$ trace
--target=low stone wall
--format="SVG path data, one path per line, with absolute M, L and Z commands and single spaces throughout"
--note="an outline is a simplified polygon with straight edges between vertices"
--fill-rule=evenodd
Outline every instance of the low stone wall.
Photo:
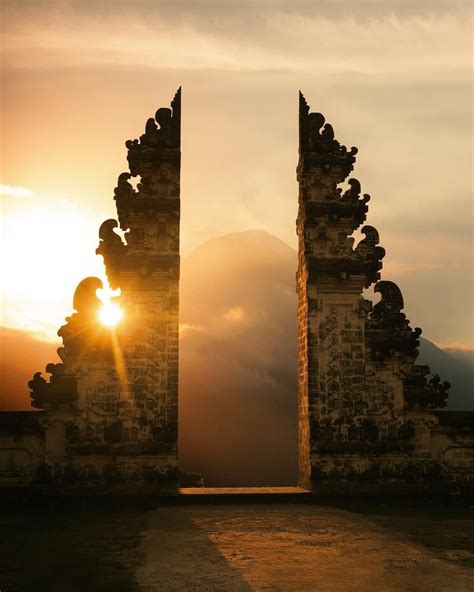
M 316 441 L 311 455 L 312 473 L 311 489 L 315 495 L 332 493 L 345 496 L 360 495 L 381 495 L 420 494 L 430 496 L 447 496 L 456 502 L 461 499 L 465 501 L 474 500 L 474 411 L 435 411 L 433 414 L 434 422 L 430 430 L 407 441 L 407 445 L 399 450 L 384 450 L 379 443 L 344 442 L 333 443 L 326 449 L 323 443 Z
M 438 411 L 439 424 L 432 431 L 432 436 L 431 440 L 433 455 L 439 463 L 442 469 L 443 475 L 453 496 L 468 497 L 474 497 L 474 411 Z
M 172 493 L 176 493 L 178 489 L 178 471 L 175 453 L 150 453 L 134 450 L 120 450 L 113 446 L 99 453 L 95 450 L 77 449 L 65 446 L 66 440 L 56 437 L 58 431 L 62 433 L 60 422 L 52 422 L 46 412 L 24 411 L 0 412 L 0 489 L 25 489 L 48 491 L 93 491 L 100 492 L 118 490 L 134 492 L 142 490 Z M 61 462 L 52 462 L 54 458 L 61 458 Z
M 42 412 L 28 411 L 9 411 L 0 413 L 0 487 L 24 487 L 29 485 L 35 480 L 39 466 L 44 462 L 45 450 L 45 431 L 41 423 L 44 415 Z

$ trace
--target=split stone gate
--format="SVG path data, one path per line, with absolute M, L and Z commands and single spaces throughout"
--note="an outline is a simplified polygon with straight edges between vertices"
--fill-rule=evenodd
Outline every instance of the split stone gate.
M 299 486 L 316 491 L 422 491 L 472 495 L 474 463 L 474 421 L 471 413 L 439 411 L 445 404 L 449 387 L 425 366 L 416 365 L 421 329 L 412 329 L 404 313 L 403 295 L 394 283 L 380 278 L 384 254 L 376 228 L 365 224 L 369 199 L 357 179 L 351 177 L 358 149 L 348 149 L 335 139 L 332 126 L 318 113 L 312 113 L 301 93 L 299 99 L 299 157 L 297 173 L 299 188 L 297 224 L 299 262 L 296 277 L 298 311 Z M 62 362 L 47 364 L 48 381 L 38 371 L 30 382 L 32 406 L 41 411 L 0 413 L 0 485 L 7 487 L 73 490 L 177 491 L 178 483 L 189 485 L 193 477 L 179 473 L 177 457 L 178 421 L 179 270 L 181 92 L 179 88 L 169 108 L 161 108 L 147 122 L 140 138 L 126 142 L 129 171 L 120 174 L 114 194 L 118 220 L 107 220 L 100 226 L 97 253 L 103 257 L 110 286 L 122 290 L 117 302 L 124 311 L 123 322 L 109 329 L 96 321 L 101 304 L 95 292 L 103 286 L 99 278 L 86 278 L 77 286 L 73 302 L 74 312 L 59 331 L 65 345 L 57 350 Z M 363 297 L 363 290 L 374 284 L 381 298 L 375 305 Z M 356 246 L 352 235 L 360 226 L 364 237 Z M 125 232 L 126 242 L 114 231 L 119 226 Z

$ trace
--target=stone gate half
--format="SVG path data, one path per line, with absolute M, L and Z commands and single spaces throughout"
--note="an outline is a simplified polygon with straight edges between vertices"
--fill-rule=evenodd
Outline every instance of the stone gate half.
M 120 174 L 115 192 L 118 220 L 107 220 L 100 226 L 97 253 L 103 257 L 110 286 L 122 290 L 115 302 L 123 312 L 123 319 L 114 329 L 97 322 L 101 304 L 95 292 L 104 286 L 99 278 L 85 278 L 76 288 L 73 303 L 74 312 L 58 332 L 65 345 L 58 350 L 62 363 L 48 364 L 49 382 L 38 372 L 30 382 L 32 405 L 43 413 L 29 414 L 28 422 L 35 423 L 40 444 L 33 450 L 28 441 L 7 442 L 5 446 L 3 480 L 12 484 L 28 484 L 99 489 L 106 487 L 149 488 L 174 491 L 177 487 L 178 353 L 180 181 L 180 159 L 181 92 L 179 88 L 169 108 L 161 108 L 146 122 L 145 131 L 140 138 L 126 142 L 129 171 Z M 3 432 L 19 435 L 23 422 L 21 414 L 16 414 L 16 428 L 13 415 L 3 415 Z M 119 227 L 124 232 L 125 241 L 114 231 Z
M 300 485 L 317 490 L 352 491 L 413 489 L 471 491 L 474 466 L 473 429 L 473 413 L 443 413 L 450 385 L 432 374 L 427 366 L 416 365 L 421 328 L 412 329 L 403 311 L 404 303 L 400 289 L 391 281 L 379 281 L 385 251 L 379 244 L 379 234 L 373 226 L 365 225 L 360 229 L 364 237 L 356 246 L 352 233 L 365 223 L 370 196 L 362 193 L 359 181 L 349 176 L 355 164 L 357 148 L 349 150 L 335 139 L 333 128 L 320 113 L 311 113 L 305 98 L 299 93 L 299 160 L 297 170 L 299 201 L 297 224 L 299 259 L 297 275 L 298 315 L 299 446 Z M 363 290 L 374 284 L 381 298 L 375 305 L 363 297 Z

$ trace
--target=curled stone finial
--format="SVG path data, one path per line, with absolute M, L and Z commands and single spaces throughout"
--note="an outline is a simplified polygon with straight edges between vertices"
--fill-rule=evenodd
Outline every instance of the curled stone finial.
M 73 306 L 77 313 L 90 315 L 91 314 L 95 314 L 100 307 L 101 303 L 96 294 L 97 290 L 103 288 L 103 283 L 98 277 L 87 277 L 80 282 L 76 288 L 73 299 Z
M 403 296 L 397 285 L 390 281 L 380 281 L 375 286 L 374 291 L 381 294 L 381 300 L 373 307 L 373 311 L 367 322 L 366 333 L 370 343 L 373 357 L 380 361 L 395 355 L 405 356 L 407 360 L 416 359 L 418 353 L 420 329 L 412 330 L 406 316 L 401 312 L 404 307 Z
M 124 172 L 119 175 L 117 182 L 117 185 L 114 191 L 114 200 L 120 200 L 132 199 L 135 195 L 135 191 L 129 181 L 133 177 L 129 172 Z
M 101 224 L 99 231 L 99 245 L 96 250 L 96 254 L 102 255 L 106 269 L 107 276 L 112 287 L 116 289 L 116 269 L 117 265 L 121 260 L 123 256 L 127 253 L 127 247 L 123 242 L 120 236 L 114 231 L 118 226 L 118 222 L 113 219 L 108 219 Z
M 342 196 L 341 199 L 344 203 L 357 204 L 362 204 L 364 205 L 370 201 L 370 194 L 363 194 L 361 197 L 361 184 L 356 178 L 352 178 L 348 180 L 349 187 Z
M 101 326 L 98 319 L 99 312 L 102 304 L 96 294 L 97 290 L 103 288 L 103 282 L 97 277 L 87 277 L 79 283 L 74 294 L 73 305 L 76 312 L 66 318 L 67 323 L 59 329 L 58 334 L 63 340 L 64 346 L 63 359 L 67 359 L 71 353 L 78 353 L 95 356 L 100 351 L 106 355 L 110 355 L 111 341 L 110 333 Z
M 334 130 L 331 124 L 328 123 L 327 122 L 321 132 L 321 134 L 324 139 L 328 144 L 333 142 L 334 140 L 335 135 L 334 134 Z
M 372 262 L 377 261 L 381 261 L 385 255 L 385 249 L 379 246 L 379 233 L 374 227 L 367 225 L 360 230 L 366 237 L 360 241 L 355 251 L 356 255 L 361 256 L 364 260 Z M 379 269 L 382 268 L 380 264 Z
M 356 203 L 359 199 L 361 191 L 361 185 L 359 181 L 355 178 L 348 179 L 349 188 L 342 196 L 343 200 L 350 203 Z
M 134 139 L 136 140 L 127 140 L 125 143 L 125 145 L 129 150 L 134 148 L 134 147 L 138 146 L 139 142 L 138 139 Z
M 172 114 L 172 110 L 169 108 L 160 108 L 156 111 L 155 118 L 156 122 L 157 122 L 162 130 L 168 128 L 171 124 Z
M 394 282 L 388 281 L 379 281 L 374 288 L 374 292 L 381 294 L 381 300 L 374 307 L 372 316 L 380 316 L 399 313 L 404 307 L 404 303 L 402 294 L 398 286 Z
M 103 241 L 107 243 L 111 246 L 117 246 L 119 245 L 124 246 L 121 239 L 114 231 L 115 228 L 118 228 L 118 224 L 117 220 L 113 219 L 106 219 L 101 225 L 99 229 L 99 238 Z
M 379 244 L 379 233 L 374 227 L 369 225 L 365 225 L 361 230 L 361 231 L 365 236 L 364 240 L 368 246 L 369 245 L 373 247 Z
M 325 120 L 324 115 L 318 112 L 309 113 L 308 118 L 309 128 L 311 132 L 319 134 L 321 129 L 325 125 Z
M 127 230 L 127 225 L 124 219 L 134 204 L 137 193 L 130 182 L 132 176 L 129 172 L 124 172 L 119 175 L 116 188 L 114 190 L 114 198 L 116 202 L 120 223 L 123 230 Z
M 116 219 L 108 219 L 102 223 L 99 229 L 99 237 L 100 241 L 99 246 L 95 252 L 104 256 L 104 259 L 109 256 L 114 256 L 123 254 L 124 250 L 126 249 L 126 245 L 122 241 L 121 237 L 113 231 L 119 226 L 119 225 Z
M 158 129 L 154 119 L 153 118 L 149 118 L 146 123 L 145 128 L 145 133 L 146 135 L 150 134 L 154 134 L 157 130 Z

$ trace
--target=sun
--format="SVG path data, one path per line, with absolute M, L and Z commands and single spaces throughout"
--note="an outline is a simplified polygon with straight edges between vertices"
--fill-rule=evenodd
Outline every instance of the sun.
M 105 302 L 99 312 L 99 316 L 100 322 L 104 325 L 108 327 L 115 327 L 119 322 L 122 318 L 123 314 L 121 309 L 116 305 L 110 302 Z

